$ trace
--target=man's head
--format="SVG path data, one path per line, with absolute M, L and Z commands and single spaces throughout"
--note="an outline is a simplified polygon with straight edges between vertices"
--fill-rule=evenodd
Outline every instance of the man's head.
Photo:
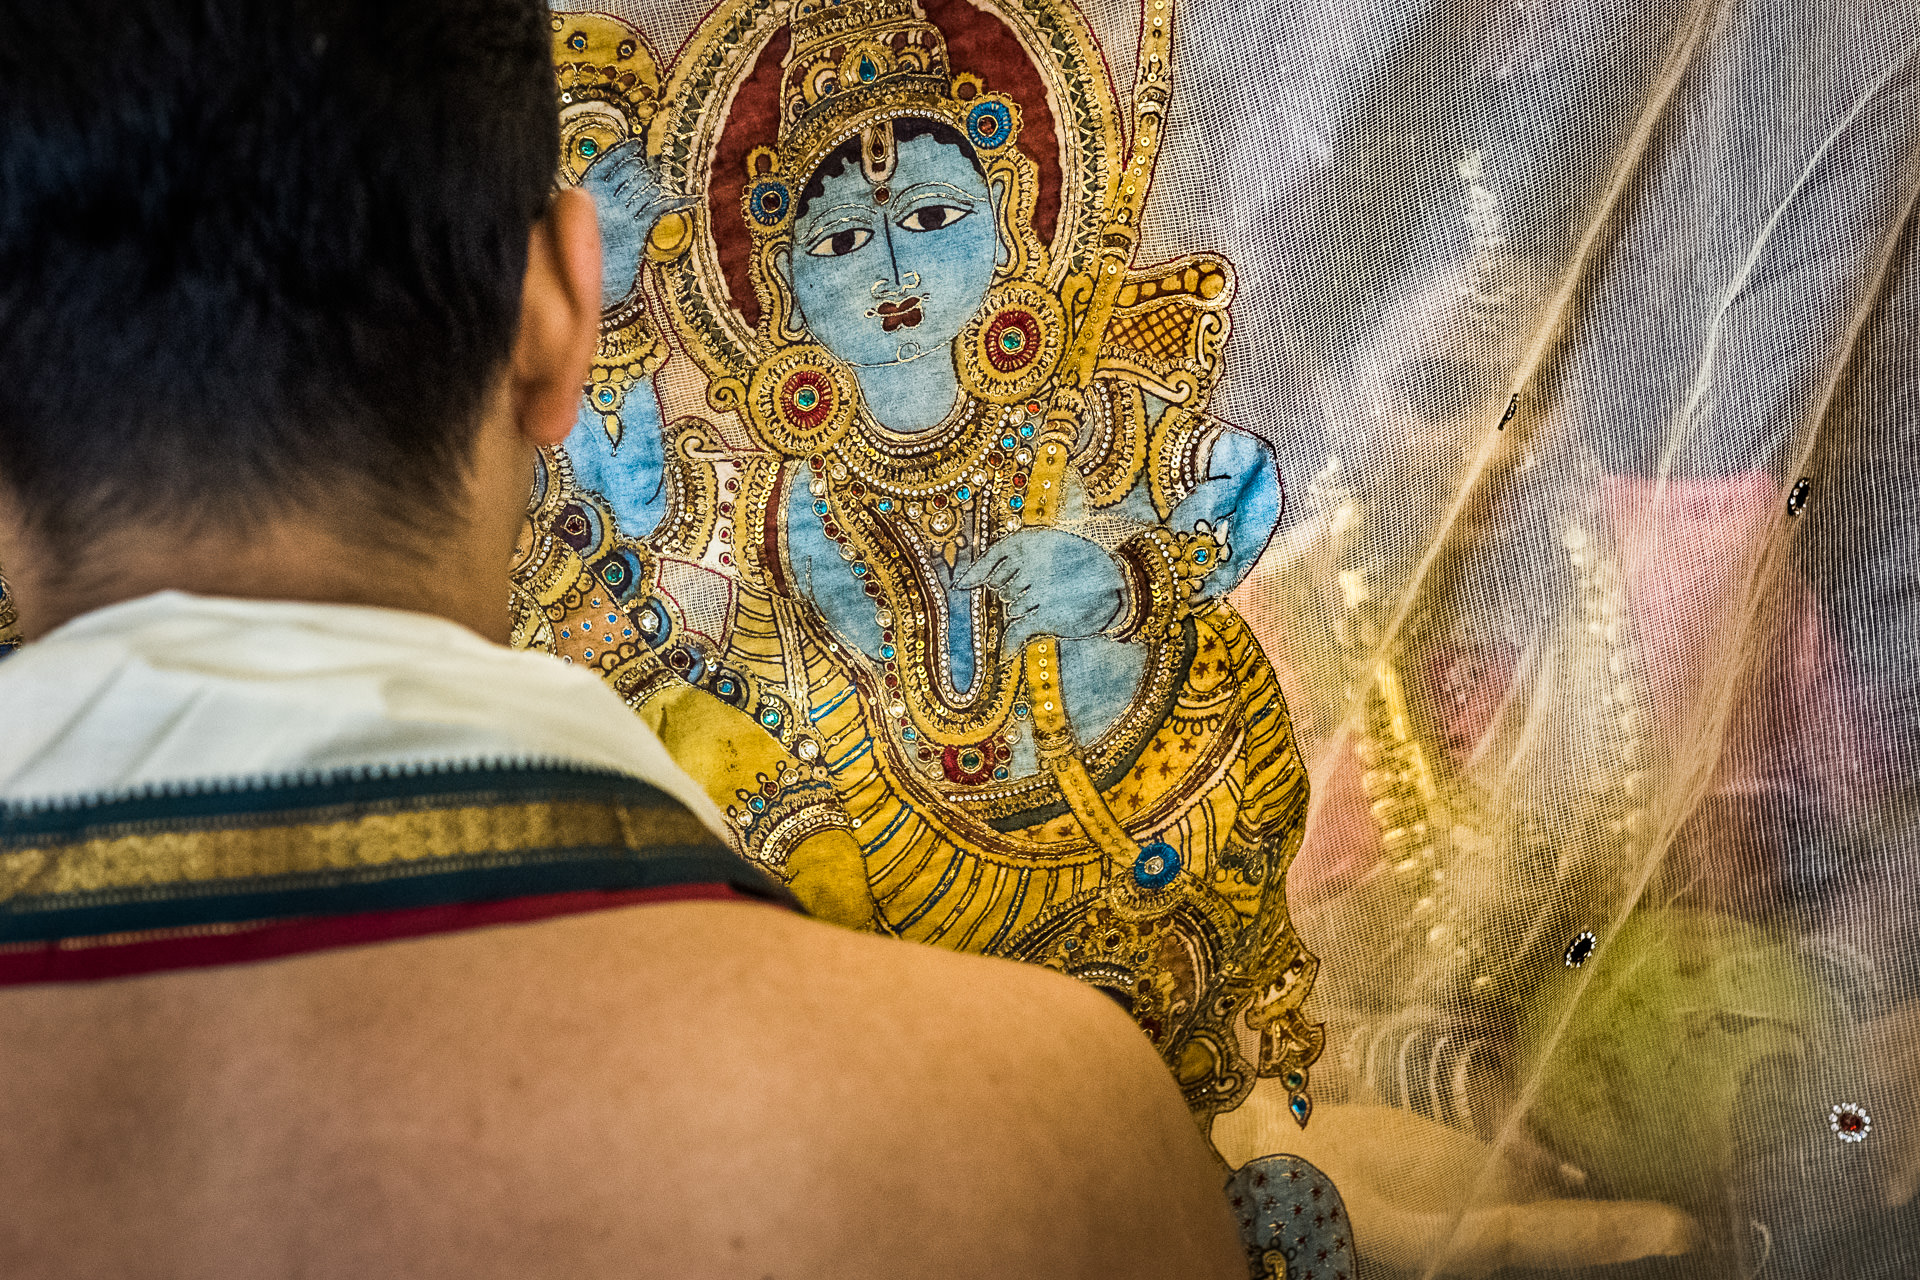
M 24 567 L 29 584 L 94 571 L 157 533 L 230 541 L 293 517 L 376 550 L 426 546 L 465 519 L 489 418 L 512 421 L 532 444 L 550 417 L 569 422 L 592 336 L 568 291 L 594 251 L 591 215 L 551 196 L 558 144 L 547 13 L 535 0 L 75 0 L 0 0 L 0 464 L 0 501 L 40 563 Z

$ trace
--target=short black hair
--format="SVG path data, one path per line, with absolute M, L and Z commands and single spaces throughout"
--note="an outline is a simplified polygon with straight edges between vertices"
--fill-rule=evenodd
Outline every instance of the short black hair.
M 824 195 L 824 181 L 860 164 L 862 139 L 857 134 L 828 154 L 809 177 L 795 205 L 794 220 L 798 221 L 812 201 Z M 919 117 L 910 117 L 894 122 L 895 149 L 916 137 L 928 136 L 959 149 L 984 181 L 985 171 L 974 148 L 960 131 L 940 121 Z
M 263 514 L 294 507 L 346 517 L 373 539 L 425 528 L 433 505 L 460 490 L 480 412 L 512 350 L 531 228 L 550 200 L 559 146 L 547 7 L 530 0 L 0 0 L 0 481 L 57 558 L 118 527 L 186 521 L 241 528 Z

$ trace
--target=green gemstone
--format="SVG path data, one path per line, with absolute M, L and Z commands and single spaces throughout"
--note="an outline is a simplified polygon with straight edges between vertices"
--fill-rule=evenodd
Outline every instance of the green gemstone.
M 582 157 L 590 159 L 597 155 L 598 151 L 597 143 L 591 138 L 583 138 L 579 141 L 578 148 L 579 153 Z

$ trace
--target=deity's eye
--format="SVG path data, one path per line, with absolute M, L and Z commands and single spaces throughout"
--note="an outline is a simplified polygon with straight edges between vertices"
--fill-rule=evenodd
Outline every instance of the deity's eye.
M 930 232 L 949 226 L 970 215 L 972 211 L 959 206 L 939 204 L 927 204 L 914 210 L 898 223 L 903 229 L 915 232 Z
M 865 228 L 847 228 L 822 237 L 812 243 L 807 251 L 811 256 L 834 257 L 847 255 L 864 246 L 872 237 L 872 232 Z

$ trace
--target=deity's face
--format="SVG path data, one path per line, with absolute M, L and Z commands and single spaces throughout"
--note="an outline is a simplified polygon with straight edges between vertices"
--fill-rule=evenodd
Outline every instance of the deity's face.
M 971 158 L 955 144 L 924 134 L 900 141 L 895 169 L 883 185 L 874 186 L 854 163 L 824 177 L 822 191 L 798 211 L 786 273 L 802 319 L 812 338 L 854 367 L 888 365 L 948 348 L 981 304 L 1003 252 L 990 190 Z

